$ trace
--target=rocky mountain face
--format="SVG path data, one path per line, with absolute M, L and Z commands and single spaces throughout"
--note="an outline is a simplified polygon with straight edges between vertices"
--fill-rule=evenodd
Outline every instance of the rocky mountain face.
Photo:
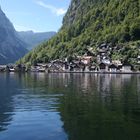
M 15 30 L 12 24 L 1 9 L 0 7 L 0 64 L 6 64 L 15 62 L 17 60 L 22 57 L 28 52 L 26 48 L 25 49 L 26 43 L 23 42 L 19 37 L 19 36 Z
M 68 10 L 63 20 L 63 24 L 56 36 L 55 36 L 47 42 L 42 44 L 33 51 L 26 55 L 22 60 L 23 63 L 27 63 L 40 62 L 59 58 L 62 59 L 69 56 L 78 55 L 83 55 L 88 48 L 92 49 L 96 54 L 99 45 L 105 43 L 110 45 L 113 51 L 110 52 L 110 59 L 119 59 L 131 61 L 131 57 L 136 59 L 139 53 L 140 39 L 140 0 L 72 0 Z M 113 49 L 117 46 L 122 48 L 118 51 Z
M 24 42 L 26 42 L 27 46 L 25 47 L 29 50 L 33 49 L 35 47 L 41 43 L 45 41 L 47 41 L 57 33 L 55 32 L 38 32 L 36 33 L 32 31 L 21 31 L 23 32 L 18 32 L 19 35 Z

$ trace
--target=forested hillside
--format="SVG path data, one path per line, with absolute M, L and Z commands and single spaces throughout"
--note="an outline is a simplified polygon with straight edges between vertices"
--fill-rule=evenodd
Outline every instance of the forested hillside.
M 109 43 L 113 47 L 119 44 L 122 48 L 122 51 L 118 52 L 112 52 L 112 57 L 115 58 L 123 57 L 128 58 L 133 57 L 137 57 L 139 52 L 140 40 L 140 0 L 72 0 L 69 8 L 63 20 L 63 25 L 57 35 L 55 36 L 47 42 L 40 45 L 35 49 L 24 57 L 20 62 L 27 63 L 41 62 L 45 62 L 49 60 L 59 58 L 63 58 L 74 54 L 79 55 L 83 55 L 87 48 L 92 48 L 96 51 L 97 46 L 102 43 Z

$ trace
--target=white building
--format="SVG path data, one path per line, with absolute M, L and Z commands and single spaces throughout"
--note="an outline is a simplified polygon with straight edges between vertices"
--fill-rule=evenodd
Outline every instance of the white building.
M 124 72 L 132 72 L 132 65 L 128 64 L 124 64 L 122 67 L 121 71 Z
M 81 58 L 81 62 L 86 65 L 90 64 L 93 58 L 92 56 L 85 56 Z

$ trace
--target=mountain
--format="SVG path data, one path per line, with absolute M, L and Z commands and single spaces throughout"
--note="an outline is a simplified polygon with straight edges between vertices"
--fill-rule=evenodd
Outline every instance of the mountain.
M 19 35 L 23 41 L 27 43 L 27 47 L 25 47 L 29 50 L 33 49 L 33 48 L 43 42 L 48 40 L 56 34 L 56 32 L 41 32 L 35 33 L 32 31 L 21 31 L 23 32 L 18 32 Z
M 14 63 L 12 62 L 14 62 L 25 55 L 28 51 L 23 47 L 26 46 L 26 42 L 25 44 L 19 37 L 12 24 L 0 8 L 0 64 Z
M 47 61 L 51 59 L 63 58 L 68 56 L 77 55 L 83 55 L 88 48 L 92 48 L 96 54 L 99 44 L 106 43 L 110 45 L 114 48 L 119 45 L 122 49 L 119 51 L 111 51 L 111 59 L 121 59 L 126 60 L 130 58 L 135 58 L 139 55 L 140 37 L 140 0 L 72 0 L 68 10 L 63 20 L 63 24 L 59 32 L 51 39 L 47 42 L 40 45 L 35 49 L 24 57 L 22 60 L 23 63 L 29 63 Z

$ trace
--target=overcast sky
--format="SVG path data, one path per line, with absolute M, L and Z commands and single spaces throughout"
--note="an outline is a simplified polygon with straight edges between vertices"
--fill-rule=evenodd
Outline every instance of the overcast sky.
M 34 30 L 32 31 L 39 32 L 54 31 L 58 31 L 62 24 L 62 20 L 67 10 L 70 3 L 70 0 L 0 0 L 0 4 L 2 9 L 7 16 L 13 24 L 16 29 L 16 30 L 21 31 Z

